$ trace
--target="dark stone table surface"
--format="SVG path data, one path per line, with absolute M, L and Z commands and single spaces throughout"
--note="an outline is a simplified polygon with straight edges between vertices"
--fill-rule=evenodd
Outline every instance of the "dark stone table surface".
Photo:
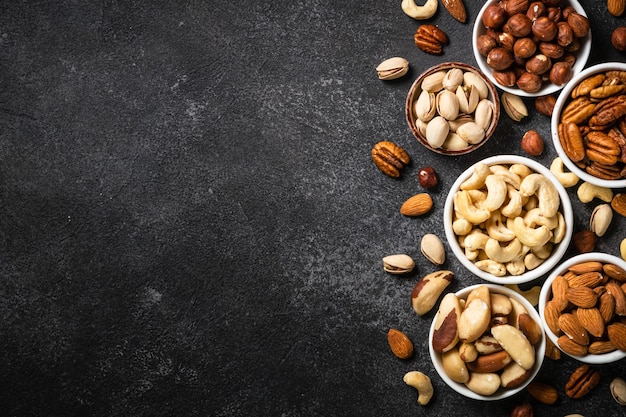
M 425 69 L 444 60 L 475 64 L 469 36 L 482 2 L 466 0 L 468 23 L 456 22 L 442 7 L 428 22 L 440 26 L 451 38 L 442 57 L 425 54 L 413 44 L 413 33 L 421 23 L 403 14 L 399 0 L 346 2 L 329 0 L 229 2 L 187 0 L 175 1 L 35 1 L 13 0 L 0 5 L 0 319 L 0 414 L 7 416 L 435 416 L 508 415 L 515 404 L 531 400 L 525 392 L 503 401 L 485 403 L 463 398 L 451 390 L 435 372 L 428 355 L 427 333 L 433 314 L 418 318 L 409 305 L 410 291 L 420 277 L 436 269 L 419 254 L 420 236 L 431 231 L 443 238 L 442 207 L 449 188 L 460 172 L 482 158 L 503 153 L 524 155 L 518 142 L 529 128 L 550 139 L 549 119 L 534 111 L 532 100 L 525 100 L 532 114 L 518 124 L 503 115 L 493 140 L 474 154 L 449 159 L 426 150 L 412 137 L 404 118 L 404 99 L 413 80 Z M 537 378 L 560 388 L 558 404 L 546 407 L 533 402 L 537 415 L 624 416 L 624 411 L 609 396 L 608 384 L 614 376 L 626 377 L 625 362 L 599 367 L 602 383 L 584 400 L 570 400 L 563 394 L 563 384 L 578 362 L 565 358 L 545 362 Z M 608 14 L 605 1 L 581 0 L 592 22 L 593 44 L 589 64 L 626 59 L 608 44 L 612 29 L 626 22 Z M 417 219 L 400 216 L 398 208 L 407 197 L 423 190 L 415 177 L 420 166 L 435 166 L 440 174 L 440 187 L 431 193 L 436 204 L 431 214 Z M 404 147 L 413 159 L 398 181 L 380 174 L 369 157 L 372 145 L 387 138 Z M 421 370 L 432 378 L 436 393 L 428 407 L 418 406 L 415 391 L 401 381 L 408 370 Z M 379 81 L 373 68 L 390 56 L 403 56 L 412 64 L 408 76 L 393 82 Z M 382 256 L 400 252 L 411 254 L 418 263 L 415 274 L 400 278 L 383 273 Z M 407 332 L 417 352 L 410 360 L 397 360 L 387 347 L 386 334 L 390 326 Z M 616 216 L 609 233 L 598 241 L 598 250 L 619 256 L 619 243 L 625 236 L 623 218 Z M 453 291 L 481 281 L 464 270 L 449 250 L 445 267 L 456 273 Z M 575 189 L 569 189 L 575 209 L 575 230 L 585 229 L 595 203 L 580 204 Z M 545 152 L 536 159 L 547 167 L 557 154 L 547 139 Z

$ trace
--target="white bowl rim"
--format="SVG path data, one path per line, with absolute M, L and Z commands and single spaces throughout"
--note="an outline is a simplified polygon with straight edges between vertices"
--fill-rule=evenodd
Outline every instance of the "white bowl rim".
M 599 261 L 616 264 L 626 270 L 626 261 L 616 256 L 610 254 L 599 252 L 591 252 L 574 256 L 563 263 L 551 273 L 542 286 L 539 298 L 539 313 L 544 330 L 549 339 L 564 353 L 574 359 L 581 362 L 591 364 L 605 364 L 617 361 L 626 357 L 626 352 L 618 350 L 604 354 L 588 354 L 584 356 L 575 356 L 561 350 L 557 342 L 557 337 L 546 324 L 544 310 L 548 297 L 551 293 L 551 283 L 556 277 L 572 265 L 583 262 L 592 261 Z
M 463 384 L 453 381 L 445 372 L 441 364 L 440 354 L 434 351 L 432 347 L 432 340 L 437 314 L 434 315 L 429 331 L 429 337 L 428 341 L 431 360 L 436 371 L 446 384 L 457 392 L 469 398 L 479 400 L 492 401 L 504 399 L 514 395 L 522 390 L 535 378 L 542 366 L 545 354 L 546 340 L 545 335 L 542 335 L 541 341 L 535 345 L 536 364 L 533 367 L 533 372 L 525 382 L 516 388 L 506 389 L 501 388 L 494 394 L 490 396 L 483 396 L 472 391 Z M 487 286 L 489 290 L 515 298 L 521 302 L 528 311 L 532 318 L 541 324 L 541 319 L 537 311 L 528 300 L 515 291 L 500 285 L 486 283 L 468 286 L 459 290 L 454 294 L 460 297 L 464 298 L 475 288 L 482 286 Z
M 530 282 L 550 272 L 566 253 L 573 234 L 573 211 L 570 198 L 565 189 L 554 175 L 544 166 L 535 160 L 517 155 L 497 155 L 478 161 L 462 172 L 451 187 L 444 206 L 444 230 L 449 246 L 461 264 L 473 274 L 487 281 L 497 284 L 518 284 Z M 566 233 L 563 239 L 557 246 L 549 258 L 536 268 L 518 276 L 506 275 L 502 277 L 497 277 L 487 272 L 481 270 L 469 260 L 461 249 L 456 236 L 452 228 L 453 212 L 453 202 L 454 194 L 459 188 L 462 182 L 471 176 L 474 166 L 479 163 L 484 163 L 488 165 L 499 164 L 524 164 L 534 171 L 542 174 L 550 179 L 558 190 L 561 201 L 561 209 L 566 225 Z
M 478 66 L 497 88 L 509 93 L 524 97 L 536 97 L 555 93 L 564 88 L 566 84 L 559 86 L 551 83 L 543 87 L 537 93 L 530 93 L 517 88 L 503 86 L 498 83 L 493 76 L 491 68 L 486 63 L 486 58 L 479 53 L 476 47 L 476 41 L 479 35 L 484 32 L 484 26 L 482 25 L 481 18 L 488 6 L 500 0 L 487 0 L 478 13 L 474 25 L 472 33 L 472 47 L 475 59 Z M 587 36 L 582 38 L 580 50 L 576 54 L 576 61 L 573 68 L 573 74 L 576 74 L 583 70 L 589 58 L 592 44 L 592 34 L 590 30 Z M 586 17 L 587 15 L 581 4 L 576 0 L 565 0 L 571 4 L 578 13 Z
M 565 165 L 570 171 L 575 173 L 582 180 L 600 186 L 610 188 L 619 188 L 626 187 L 626 178 L 618 180 L 608 180 L 599 178 L 589 174 L 580 168 L 572 161 L 567 157 L 558 137 L 558 126 L 560 118 L 560 114 L 565 104 L 569 99 L 571 91 L 584 79 L 596 73 L 603 72 L 608 70 L 617 69 L 626 71 L 626 63 L 620 62 L 606 62 L 591 66 L 573 77 L 565 86 L 559 95 L 557 99 L 551 119 L 551 129 L 552 141 L 558 154 Z

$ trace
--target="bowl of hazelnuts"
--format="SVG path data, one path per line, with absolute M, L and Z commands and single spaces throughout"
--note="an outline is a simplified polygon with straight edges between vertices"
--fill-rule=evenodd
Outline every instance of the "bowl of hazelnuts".
M 473 49 L 476 60 L 480 68 L 495 85 L 503 90 L 520 96 L 535 97 L 547 95 L 559 91 L 571 78 L 585 67 L 591 48 L 591 33 L 589 21 L 584 10 L 577 0 L 490 0 L 485 3 L 476 19 L 473 32 Z

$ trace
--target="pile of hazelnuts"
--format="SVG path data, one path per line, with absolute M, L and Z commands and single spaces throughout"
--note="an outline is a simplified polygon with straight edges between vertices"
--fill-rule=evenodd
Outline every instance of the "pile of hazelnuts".
M 560 86 L 569 81 L 573 75 L 573 66 L 576 60 L 576 53 L 581 47 L 582 39 L 589 34 L 590 26 L 587 17 L 579 13 L 563 0 L 543 0 L 539 1 L 521 0 L 501 0 L 487 7 L 482 17 L 482 23 L 487 31 L 476 39 L 479 53 L 485 57 L 488 65 L 492 70 L 496 82 L 505 87 L 516 87 L 528 93 L 537 93 L 547 82 Z

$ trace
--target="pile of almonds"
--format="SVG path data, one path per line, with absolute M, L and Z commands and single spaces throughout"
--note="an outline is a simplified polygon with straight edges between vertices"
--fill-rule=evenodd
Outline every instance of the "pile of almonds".
M 581 39 L 588 35 L 590 27 L 587 17 L 579 13 L 571 5 L 562 5 L 561 0 L 545 0 L 541 1 L 519 0 L 502 0 L 487 7 L 481 19 L 486 31 L 476 40 L 479 53 L 485 57 L 488 65 L 493 71 L 493 76 L 500 85 L 507 87 L 517 87 L 528 93 L 536 93 L 548 82 L 561 86 L 571 79 L 573 74 L 573 66 L 576 60 L 575 54 L 581 47 Z

